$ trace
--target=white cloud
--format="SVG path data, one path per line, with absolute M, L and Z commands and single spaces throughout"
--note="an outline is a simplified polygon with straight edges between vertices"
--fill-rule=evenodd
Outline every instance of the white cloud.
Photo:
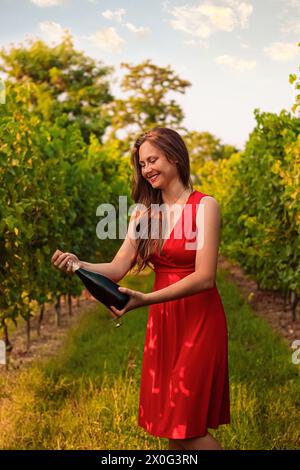
M 190 39 L 192 40 L 188 40 L 184 41 L 184 44 L 191 45 L 196 45 L 197 43 L 195 39 Z
M 139 36 L 145 36 L 149 34 L 150 34 L 150 29 L 147 27 L 137 27 L 131 23 L 123 23 L 124 27 L 125 25 L 129 31 L 133 33 L 138 35 Z
M 68 0 L 31 0 L 31 2 L 37 6 L 42 7 L 50 7 L 64 4 Z
M 113 26 L 105 29 L 97 31 L 96 33 L 91 36 L 83 36 L 84 39 L 87 39 L 95 45 L 95 46 L 105 50 L 108 50 L 112 52 L 121 52 L 124 41 L 118 34 Z
M 202 48 L 207 48 L 209 47 L 207 42 L 206 41 L 197 39 L 198 40 L 192 39 L 188 40 L 185 40 L 183 43 L 187 45 L 196 46 L 200 46 Z
M 148 35 L 150 33 L 150 29 L 147 27 L 140 27 L 136 26 L 130 22 L 122 23 L 123 18 L 122 18 L 126 13 L 126 11 L 124 8 L 122 8 L 112 11 L 113 10 L 107 10 L 103 12 L 102 13 L 102 17 L 103 16 L 107 19 L 114 20 L 126 27 L 129 31 L 141 37 L 144 36 Z
M 291 39 L 291 37 L 296 39 L 300 39 L 299 37 L 300 31 L 300 0 L 281 0 L 282 4 L 282 8 L 278 16 L 280 23 L 280 32 L 287 36 Z
M 65 30 L 64 29 L 60 24 L 50 21 L 39 22 L 39 28 L 47 39 L 51 41 L 60 41 Z
M 300 34 L 300 20 L 298 19 L 290 19 L 281 24 L 280 30 L 282 33 L 286 33 L 290 34 L 291 33 L 296 34 Z
M 290 43 L 276 42 L 267 47 L 265 47 L 264 50 L 265 54 L 271 58 L 273 60 L 279 62 L 286 62 L 295 59 L 299 53 L 299 48 L 296 43 Z
M 223 55 L 216 58 L 215 57 L 215 62 L 220 65 L 223 65 L 238 72 L 244 72 L 252 70 L 256 68 L 256 61 L 254 60 L 248 60 L 240 59 L 234 56 L 230 55 Z
M 250 47 L 250 45 L 246 42 L 245 42 L 244 38 L 240 34 L 236 34 L 236 39 L 237 41 L 235 42 L 239 43 L 240 48 L 245 49 L 249 49 Z
M 293 8 L 297 8 L 298 9 L 300 8 L 300 4 L 299 0 L 283 0 L 283 4 L 286 6 Z
M 206 0 L 205 3 L 199 1 L 197 5 L 191 4 L 187 4 L 180 6 L 175 6 L 172 10 L 169 6 L 168 12 L 176 19 L 170 20 L 170 24 L 177 30 L 183 31 L 194 36 L 205 38 L 209 37 L 213 32 L 220 31 L 225 31 L 230 32 L 237 28 L 247 28 L 249 18 L 253 10 L 253 6 L 248 2 L 243 2 L 239 0 L 221 0 L 221 5 L 216 5 L 212 2 Z M 164 7 L 166 8 L 168 4 L 165 2 Z
M 106 18 L 106 19 L 117 20 L 115 21 L 120 22 L 122 21 L 122 17 L 126 12 L 126 10 L 122 8 L 112 11 L 113 10 L 104 10 L 106 11 L 102 12 L 102 16 Z
M 242 3 L 236 2 L 239 3 L 235 6 L 237 7 L 237 12 L 238 20 L 240 23 L 241 28 L 245 29 L 248 25 L 248 20 L 251 15 L 253 11 L 253 7 L 251 4 L 242 2 Z
M 233 0 L 220 0 L 221 2 L 226 4 L 234 11 L 235 11 L 239 19 L 240 24 L 242 28 L 246 28 L 247 26 L 248 20 L 251 15 L 253 11 L 253 6 L 249 1 Z

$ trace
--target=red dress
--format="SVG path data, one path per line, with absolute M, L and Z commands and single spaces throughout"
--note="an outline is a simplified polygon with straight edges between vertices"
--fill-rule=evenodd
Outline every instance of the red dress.
M 230 423 L 230 410 L 228 364 L 228 338 L 226 317 L 221 299 L 216 284 L 213 287 L 192 295 L 170 301 L 150 305 L 143 353 L 138 420 L 138 425 L 142 427 L 149 433 L 156 436 L 174 439 L 183 439 L 204 436 L 209 428 L 216 428 L 221 424 Z M 195 271 L 195 263 L 196 249 L 187 249 L 185 243 L 195 242 L 197 205 L 206 194 L 194 190 L 190 195 L 169 237 L 165 239 L 161 255 L 157 251 L 149 258 L 154 267 L 155 277 L 153 292 L 176 282 Z M 189 204 L 191 211 L 193 236 L 185 235 L 183 221 L 183 216 Z M 184 235 L 180 238 L 174 236 L 174 229 L 180 220 Z

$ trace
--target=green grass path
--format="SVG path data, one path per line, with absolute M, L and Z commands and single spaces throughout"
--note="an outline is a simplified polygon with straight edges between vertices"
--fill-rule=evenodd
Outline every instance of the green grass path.
M 99 304 L 93 311 L 82 315 L 77 324 L 73 326 L 59 354 L 49 361 L 37 363 L 17 373 L 1 374 L 0 379 L 0 449 L 167 449 L 168 440 L 151 436 L 137 426 L 140 374 L 148 308 L 127 312 L 121 328 L 113 328 L 109 320 L 110 316 L 107 310 Z M 264 320 L 255 315 L 243 299 L 235 285 L 227 280 L 225 272 L 218 272 L 217 283 L 228 319 L 230 384 L 232 423 L 210 432 L 218 438 L 225 449 L 300 449 L 300 366 L 291 363 L 292 351 L 280 337 L 271 330 Z M 147 275 L 127 276 L 121 284 L 145 292 L 152 290 L 154 273 Z

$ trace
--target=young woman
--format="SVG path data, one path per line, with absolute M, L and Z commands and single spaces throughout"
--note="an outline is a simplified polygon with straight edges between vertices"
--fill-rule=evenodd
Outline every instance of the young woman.
M 122 246 L 111 263 L 93 264 L 81 261 L 74 254 L 55 252 L 52 258 L 53 265 L 67 272 L 71 271 L 70 262 L 75 260 L 87 269 L 97 271 L 118 283 L 136 264 L 138 273 L 148 265 L 155 270 L 155 280 L 152 292 L 144 293 L 120 286 L 120 290 L 129 294 L 130 299 L 122 311 L 111 306 L 112 315 L 118 316 L 142 306 L 149 305 L 148 320 L 143 355 L 138 422 L 149 434 L 169 439 L 169 449 L 188 450 L 198 450 L 202 449 L 221 450 L 219 442 L 208 432 L 208 428 L 216 428 L 220 425 L 230 423 L 230 410 L 228 364 L 228 338 L 226 316 L 216 284 L 216 276 L 221 220 L 219 205 L 213 197 L 193 189 L 190 174 L 189 155 L 184 141 L 177 132 L 168 128 L 156 127 L 138 137 L 133 147 L 132 160 L 134 171 L 132 195 L 135 202 L 143 204 L 146 209 L 132 214 L 127 235 Z M 136 229 L 143 227 L 147 229 L 147 236 L 138 238 Z M 153 236 L 152 226 L 159 227 L 158 236 Z M 173 221 L 165 214 L 169 211 L 175 217 Z M 165 212 L 152 207 L 164 207 Z M 162 227 L 166 227 L 164 241 Z M 175 206 L 181 210 L 172 211 Z

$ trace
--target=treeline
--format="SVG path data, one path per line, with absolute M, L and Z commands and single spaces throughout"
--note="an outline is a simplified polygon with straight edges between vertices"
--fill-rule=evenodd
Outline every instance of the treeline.
M 103 148 L 96 136 L 91 135 L 90 144 L 85 143 L 78 123 L 70 123 L 65 115 L 55 118 L 54 122 L 44 121 L 27 107 L 36 91 L 34 84 L 8 85 L 6 91 L 6 105 L 0 108 L 0 157 L 1 161 L 0 178 L 0 198 L 1 202 L 0 235 L 1 264 L 0 283 L 1 294 L 0 301 L 0 317 L 7 344 L 11 348 L 8 337 L 7 320 L 16 322 L 20 315 L 27 321 L 28 348 L 30 343 L 30 318 L 34 315 L 39 315 L 38 329 L 42 320 L 45 303 L 54 303 L 57 317 L 57 324 L 60 325 L 60 301 L 62 294 L 69 297 L 81 294 L 82 286 L 79 280 L 55 270 L 51 264 L 51 257 L 56 248 L 80 254 L 81 259 L 101 262 L 112 256 L 116 248 L 116 240 L 100 240 L 96 235 L 96 226 L 100 219 L 96 215 L 96 209 L 100 204 L 109 202 L 118 208 L 118 194 L 127 194 L 129 185 L 127 181 L 128 167 L 113 148 Z
M 214 195 L 222 206 L 222 227 L 221 252 L 230 259 L 240 264 L 257 282 L 258 288 L 273 289 L 284 294 L 286 303 L 291 305 L 293 322 L 296 318 L 296 309 L 300 296 L 300 119 L 283 110 L 278 114 L 262 112 L 255 109 L 256 127 L 250 135 L 244 151 L 234 154 L 228 159 L 206 162 L 198 173 L 203 191 Z
M 9 325 L 22 317 L 27 324 L 27 348 L 30 346 L 30 319 L 38 315 L 38 333 L 42 322 L 46 303 L 54 304 L 58 326 L 61 322 L 61 297 L 66 296 L 69 300 L 69 311 L 71 315 L 71 297 L 80 295 L 83 287 L 79 280 L 55 270 L 51 264 L 51 256 L 57 248 L 77 254 L 79 258 L 91 262 L 109 262 L 122 242 L 117 229 L 117 239 L 99 239 L 95 231 L 100 218 L 96 215 L 97 207 L 103 203 L 112 203 L 118 213 L 119 195 L 128 196 L 128 206 L 132 204 L 131 187 L 130 150 L 133 141 L 140 131 L 158 124 L 180 127 L 183 117 L 181 108 L 166 96 L 170 89 L 183 93 L 190 83 L 179 78 L 169 67 L 165 69 L 146 61 L 136 66 L 121 64 L 127 71 L 121 86 L 133 94 L 124 100 L 113 97 L 110 87 L 112 69 L 74 49 L 72 37 L 67 33 L 60 44 L 51 47 L 39 40 L 29 40 L 29 47 L 15 46 L 0 51 L 0 71 L 5 73 L 5 103 L 0 106 L 0 255 L 0 326 L 4 333 L 7 349 L 13 348 L 9 338 Z M 149 77 L 157 86 L 149 86 Z M 122 138 L 117 134 L 123 130 Z M 160 101 L 159 109 L 155 104 Z
M 27 323 L 27 342 L 30 347 L 30 318 L 38 314 L 40 327 L 46 303 L 54 303 L 58 325 L 60 325 L 60 296 L 78 296 L 83 286 L 77 278 L 64 275 L 51 267 L 50 258 L 56 248 L 75 253 L 82 259 L 92 262 L 106 262 L 111 260 L 122 240 L 100 240 L 96 234 L 97 219 L 96 210 L 101 203 L 111 203 L 118 209 L 118 195 L 127 195 L 130 204 L 131 181 L 130 148 L 139 132 L 157 125 L 171 127 L 179 131 L 187 143 L 190 153 L 192 175 L 196 188 L 216 197 L 222 207 L 222 228 L 221 253 L 240 263 L 257 281 L 259 287 L 281 290 L 292 304 L 294 319 L 300 292 L 299 190 L 300 168 L 299 119 L 284 110 L 278 115 L 255 111 L 257 123 L 243 151 L 222 143 L 208 132 L 189 131 L 182 126 L 184 115 L 178 104 L 166 97 L 169 91 L 184 93 L 191 84 L 177 76 L 169 67 L 162 69 L 149 61 L 136 65 L 120 64 L 128 69 L 121 86 L 130 95 L 125 99 L 118 99 L 111 94 L 109 84 L 111 69 L 98 63 L 74 49 L 71 37 L 67 35 L 60 45 L 51 48 L 41 41 L 33 41 L 29 48 L 19 46 L 0 52 L 2 63 L 0 70 L 6 73 L 6 101 L 0 108 L 0 321 L 8 351 L 11 347 L 7 327 L 21 316 Z

